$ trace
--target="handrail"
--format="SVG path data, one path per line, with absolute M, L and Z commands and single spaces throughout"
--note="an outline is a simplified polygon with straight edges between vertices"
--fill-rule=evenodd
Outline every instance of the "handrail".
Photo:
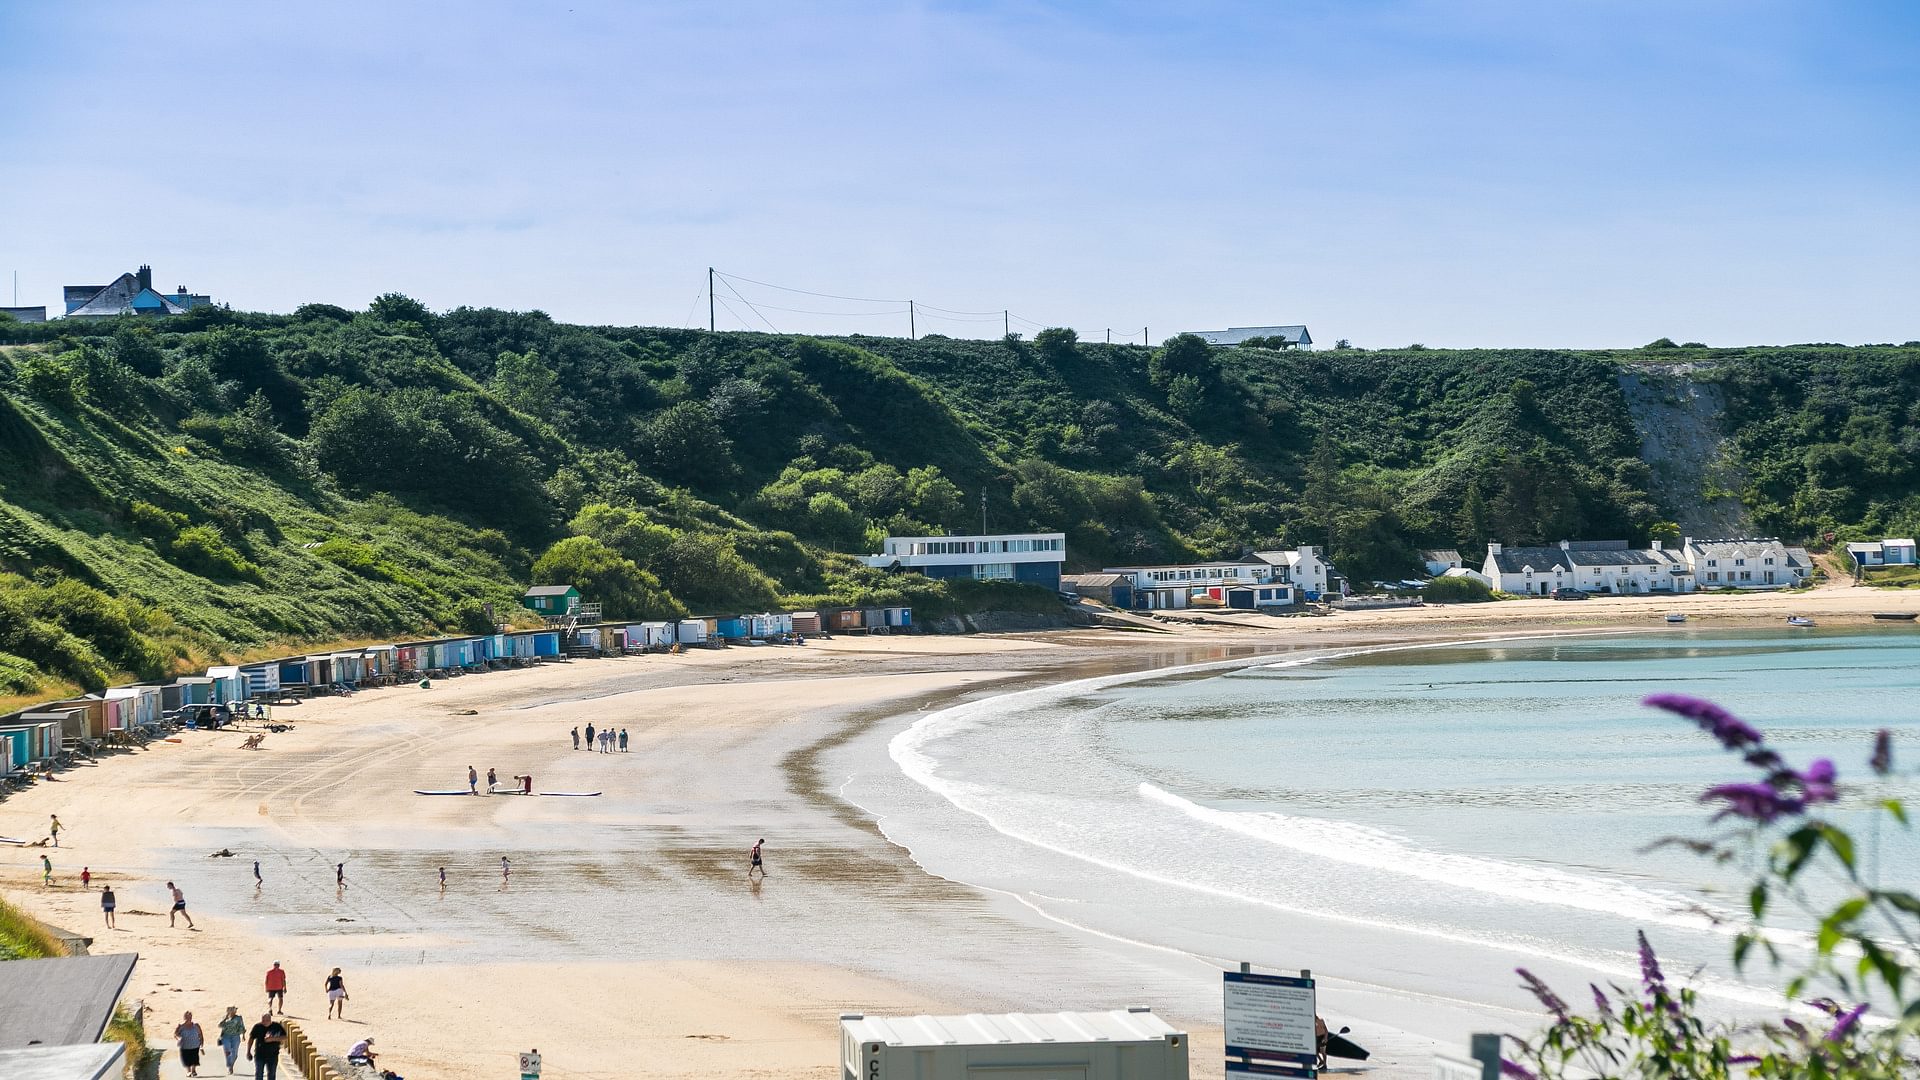
M 341 1076 L 321 1054 L 310 1038 L 293 1022 L 284 1020 L 283 1025 L 287 1031 L 286 1049 L 293 1063 L 305 1080 L 344 1080 Z

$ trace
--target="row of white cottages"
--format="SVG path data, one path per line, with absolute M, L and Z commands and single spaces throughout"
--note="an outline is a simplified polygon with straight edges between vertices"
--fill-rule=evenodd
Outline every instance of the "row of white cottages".
M 1285 607 L 1340 592 L 1341 579 L 1333 566 L 1310 545 L 1287 550 L 1253 552 L 1239 559 L 1193 563 L 1111 567 L 1098 574 L 1071 575 L 1062 578 L 1062 589 L 1104 600 L 1124 609 L 1177 610 L 1195 607 L 1242 609 Z
M 1457 552 L 1427 552 L 1430 573 L 1474 576 L 1501 592 L 1519 595 L 1549 595 L 1562 587 L 1590 593 L 1621 594 L 1683 593 L 1728 588 L 1763 590 L 1790 588 L 1810 582 L 1814 563 L 1806 548 L 1786 545 L 1777 538 L 1685 539 L 1675 548 L 1654 540 L 1648 548 L 1632 548 L 1627 541 L 1564 541 L 1552 546 L 1510 546 L 1492 542 L 1479 572 L 1461 567 Z

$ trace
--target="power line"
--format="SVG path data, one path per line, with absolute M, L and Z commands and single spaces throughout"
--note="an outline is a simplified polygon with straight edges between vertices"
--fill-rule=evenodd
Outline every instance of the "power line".
M 729 282 L 722 276 L 722 283 L 727 284 L 729 288 L 740 301 L 752 311 L 771 332 L 778 334 L 779 332 L 768 319 Z
M 720 277 L 749 283 L 788 292 L 800 293 L 800 294 L 858 302 L 901 304 L 909 301 L 901 298 L 874 298 L 856 297 L 816 292 L 783 286 L 716 271 Z

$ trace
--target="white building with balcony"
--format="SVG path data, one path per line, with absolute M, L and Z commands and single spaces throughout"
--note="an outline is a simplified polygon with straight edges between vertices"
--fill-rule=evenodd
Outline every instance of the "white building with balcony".
M 918 572 L 933 578 L 969 578 L 983 580 L 1006 580 L 1058 589 L 1065 556 L 1064 532 L 953 536 L 887 537 L 881 553 L 861 557 L 865 565 L 884 569 Z

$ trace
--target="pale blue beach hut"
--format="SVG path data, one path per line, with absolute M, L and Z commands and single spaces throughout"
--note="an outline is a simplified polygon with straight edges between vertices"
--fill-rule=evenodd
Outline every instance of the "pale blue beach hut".
M 245 677 L 238 666 L 221 666 L 209 668 L 206 674 L 212 684 L 210 702 L 221 703 L 246 699 L 248 695 Z
M 242 698 L 265 697 L 277 696 L 281 690 L 280 669 L 278 663 L 270 661 L 242 666 L 240 670 L 245 682 Z

